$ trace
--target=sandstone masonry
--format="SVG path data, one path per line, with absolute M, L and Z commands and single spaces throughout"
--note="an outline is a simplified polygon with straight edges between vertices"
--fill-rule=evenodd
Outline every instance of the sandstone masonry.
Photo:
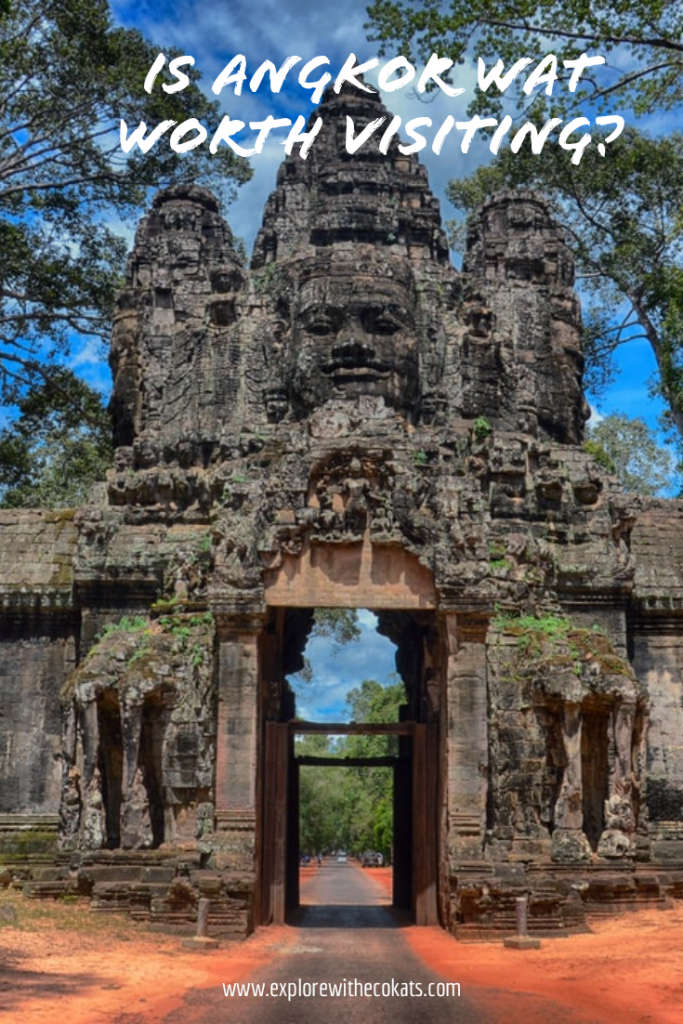
M 0 866 L 31 895 L 89 894 L 94 905 L 186 927 L 194 920 L 200 895 L 211 898 L 210 929 L 235 936 L 282 916 L 296 900 L 296 771 L 291 754 L 293 702 L 285 677 L 299 668 L 316 607 L 372 608 L 398 649 L 397 666 L 409 694 L 396 778 L 399 891 L 417 921 L 479 935 L 513 930 L 515 896 L 529 893 L 531 932 L 582 927 L 587 910 L 612 910 L 681 895 L 683 880 L 683 503 L 626 496 L 581 447 L 586 408 L 581 386 L 581 330 L 571 254 L 543 199 L 526 191 L 491 197 L 471 223 L 462 274 L 450 265 L 437 202 L 417 158 L 365 148 L 350 158 L 344 147 L 344 113 L 362 125 L 382 111 L 379 97 L 348 91 L 324 99 L 324 128 L 305 162 L 292 155 L 282 165 L 247 269 L 211 193 L 188 184 L 161 192 L 140 224 L 116 315 L 111 350 L 116 460 L 101 500 L 74 512 L 0 512 Z

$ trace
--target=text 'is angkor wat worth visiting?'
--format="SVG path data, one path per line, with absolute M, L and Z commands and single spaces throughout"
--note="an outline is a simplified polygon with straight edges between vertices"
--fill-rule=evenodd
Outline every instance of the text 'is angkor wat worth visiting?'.
M 118 306 L 111 349 L 116 464 L 88 506 L 74 511 L 0 512 L 0 873 L 35 896 L 75 893 L 165 924 L 192 923 L 200 895 L 211 898 L 210 926 L 216 934 L 244 935 L 257 924 L 281 920 L 297 900 L 297 765 L 293 753 L 295 702 L 285 677 L 299 669 L 316 607 L 370 608 L 397 649 L 396 666 L 407 691 L 395 777 L 395 904 L 411 908 L 414 920 L 477 936 L 513 930 L 515 897 L 528 893 L 531 931 L 580 928 L 587 912 L 663 902 L 683 891 L 683 503 L 626 495 L 581 446 L 586 407 L 582 391 L 581 327 L 571 254 L 543 199 L 527 191 L 491 197 L 471 223 L 462 273 L 450 265 L 437 202 L 417 157 L 366 146 L 353 157 L 345 151 L 344 114 L 363 125 L 384 112 L 378 96 L 347 90 L 323 100 L 324 127 L 304 162 L 294 154 L 282 162 L 248 269 L 210 192 L 187 184 L 162 191 L 139 227 Z

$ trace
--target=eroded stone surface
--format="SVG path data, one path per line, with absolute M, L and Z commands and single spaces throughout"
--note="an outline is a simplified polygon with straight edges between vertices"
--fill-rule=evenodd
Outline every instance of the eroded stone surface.
M 314 606 L 371 607 L 398 648 L 397 667 L 406 685 L 413 757 L 397 766 L 397 783 L 416 795 L 411 819 L 395 821 L 411 852 L 396 868 L 417 919 L 459 929 L 506 930 L 519 893 L 529 892 L 531 930 L 580 925 L 585 904 L 624 905 L 677 891 L 673 870 L 683 862 L 682 702 L 683 504 L 625 496 L 580 446 L 586 408 L 581 389 L 580 319 L 570 253 L 542 198 L 527 192 L 492 197 L 472 222 L 462 275 L 449 264 L 436 200 L 415 157 L 364 147 L 352 160 L 344 150 L 343 117 L 351 112 L 358 127 L 383 111 L 377 98 L 351 91 L 325 97 L 325 126 L 306 160 L 286 158 L 266 207 L 250 270 L 243 265 L 212 195 L 191 185 L 161 192 L 139 228 L 114 326 L 112 410 L 118 447 L 105 501 L 69 514 L 7 513 L 0 536 L 3 645 L 0 838 L 33 815 L 59 816 L 61 865 L 32 881 L 34 892 L 90 891 L 95 906 L 123 905 L 140 915 L 186 924 L 206 896 L 225 930 L 238 933 L 281 914 L 287 892 L 285 814 L 287 743 L 279 729 L 295 712 L 285 676 L 299 669 Z

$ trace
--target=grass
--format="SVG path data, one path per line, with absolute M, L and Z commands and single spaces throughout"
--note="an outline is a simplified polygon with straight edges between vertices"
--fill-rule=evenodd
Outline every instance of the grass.
M 35 932 L 57 930 L 61 932 L 77 932 L 84 935 L 101 936 L 122 941 L 138 940 L 147 936 L 158 943 L 158 937 L 144 924 L 133 921 L 123 913 L 97 913 L 90 910 L 88 897 L 65 896 L 61 899 L 29 900 L 15 890 L 0 892 L 0 936 L 8 929 Z M 4 920 L 3 908 L 13 908 L 15 921 Z

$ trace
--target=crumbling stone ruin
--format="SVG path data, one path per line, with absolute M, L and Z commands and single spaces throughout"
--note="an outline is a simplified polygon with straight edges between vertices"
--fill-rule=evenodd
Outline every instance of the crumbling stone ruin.
M 408 695 L 396 768 L 396 902 L 411 907 L 415 921 L 480 935 L 512 930 L 515 897 L 528 893 L 531 931 L 580 928 L 588 911 L 611 911 L 681 895 L 683 883 L 683 503 L 626 496 L 581 447 L 586 408 L 581 386 L 581 331 L 571 255 L 542 198 L 527 192 L 493 196 L 471 223 L 462 274 L 450 264 L 437 203 L 416 157 L 366 146 L 350 158 L 343 143 L 346 112 L 362 125 L 382 113 L 379 97 L 350 90 L 323 100 L 324 129 L 304 162 L 295 154 L 282 162 L 248 269 L 210 192 L 188 185 L 162 191 L 139 227 L 116 317 L 111 350 L 116 463 L 101 494 L 79 511 L 1 512 L 0 867 L 30 895 L 87 894 L 97 909 L 120 908 L 167 925 L 192 922 L 200 895 L 211 897 L 210 926 L 219 934 L 245 934 L 256 924 L 281 919 L 296 899 L 296 764 L 292 754 L 293 699 L 285 677 L 299 668 L 315 607 L 371 608 L 398 649 L 396 662 Z

